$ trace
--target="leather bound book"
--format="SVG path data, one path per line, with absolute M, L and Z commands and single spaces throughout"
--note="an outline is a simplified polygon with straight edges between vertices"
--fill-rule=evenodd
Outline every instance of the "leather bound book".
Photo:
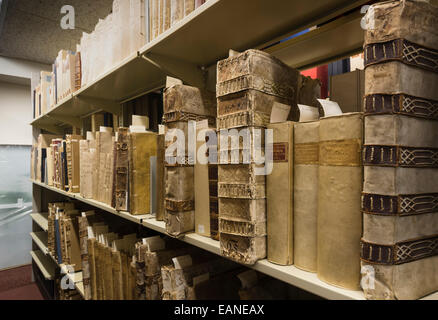
M 204 120 L 196 123 L 197 137 L 202 134 L 205 138 L 196 142 L 196 155 L 200 152 L 204 151 L 205 159 L 197 159 L 194 167 L 195 205 L 195 229 L 198 234 L 208 237 L 210 237 L 211 217 L 212 212 L 217 212 L 217 200 L 215 206 L 214 201 L 217 197 L 218 169 L 217 164 L 207 163 L 202 163 L 206 160 L 208 160 L 208 149 L 206 144 L 207 138 L 208 140 L 207 132 L 214 133 L 216 131 L 208 126 L 208 121 Z
M 254 164 L 229 164 L 227 165 L 219 165 L 218 176 L 218 196 L 221 198 L 250 199 L 262 199 L 266 198 L 266 175 L 257 175 L 256 168 L 261 166 Z
M 166 209 L 173 211 L 189 211 L 194 210 L 194 166 L 174 167 L 166 166 L 165 169 L 166 184 L 165 189 L 165 205 Z
M 438 23 L 438 6 L 431 1 L 402 0 L 400 1 L 388 1 L 374 4 L 372 10 L 368 25 L 367 31 L 365 34 L 365 46 L 370 44 L 383 43 L 399 39 L 404 39 L 430 49 L 438 49 L 438 32 L 436 26 Z M 405 53 L 418 53 L 409 49 Z M 412 62 L 417 61 L 413 58 Z M 388 50 L 387 54 L 391 53 Z
M 184 0 L 171 0 L 171 7 L 170 5 L 171 11 L 171 26 L 172 26 L 179 21 L 184 18 Z
M 171 24 L 171 0 L 163 0 L 163 32 L 168 30 L 170 28 Z
M 111 131 L 101 131 L 96 133 L 96 161 L 98 178 L 97 182 L 98 188 L 96 188 L 97 194 L 93 194 L 93 199 L 101 202 L 105 203 L 105 192 L 106 190 L 105 185 L 106 165 L 108 160 L 108 156 L 113 152 L 112 135 Z
M 80 89 L 81 87 L 82 72 L 81 59 L 81 53 L 79 52 L 77 52 L 75 56 L 75 82 L 74 91 L 76 91 Z
M 167 122 L 195 120 L 201 120 L 199 119 L 194 119 L 193 116 L 211 117 L 216 118 L 216 107 L 215 94 L 209 91 L 190 86 L 177 84 L 179 85 L 174 85 L 165 89 L 163 97 L 163 105 L 166 121 Z
M 255 237 L 241 236 L 233 234 L 224 233 L 220 232 L 220 245 L 221 255 L 234 261 L 247 265 L 254 265 L 257 261 L 266 257 L 267 248 L 266 247 L 266 236 Z
M 67 135 L 66 137 L 67 155 L 68 179 L 69 188 L 69 192 L 76 193 L 80 193 L 80 174 L 79 151 L 79 141 L 83 138 L 78 135 Z
M 116 210 L 124 211 L 128 211 L 129 192 L 128 188 L 129 184 L 129 165 L 128 167 L 129 159 L 129 137 L 127 128 L 118 128 L 118 135 L 116 157 L 116 165 L 115 170 L 116 174 L 115 179 L 115 193 L 116 197 L 115 206 Z
M 361 152 L 363 137 L 363 117 L 361 113 L 352 113 L 339 116 L 330 117 L 321 119 L 319 131 L 320 138 L 319 155 L 318 207 L 317 254 L 317 274 L 320 279 L 330 284 L 352 290 L 359 290 L 360 274 L 360 241 L 362 233 L 362 218 L 360 204 L 363 176 L 363 172 L 361 160 Z
M 361 252 L 362 264 L 365 270 L 371 270 L 375 276 L 374 287 L 366 286 L 364 292 L 367 299 L 417 299 L 434 292 L 438 289 L 438 218 L 437 214 L 438 188 L 438 158 L 438 121 L 400 115 L 377 115 L 365 117 L 364 176 L 364 184 L 362 200 L 362 208 L 364 215 L 364 231 Z M 364 281 L 369 281 L 369 275 L 364 275 Z
M 273 143 L 272 147 L 273 157 L 273 169 L 271 174 L 266 176 L 267 218 L 267 258 L 270 262 L 282 265 L 293 265 L 293 222 L 294 170 L 293 166 L 294 162 L 294 131 L 294 122 L 287 122 L 277 124 L 269 124 L 268 129 L 273 129 Z
M 300 123 L 296 123 L 294 127 L 294 230 L 294 264 L 296 267 L 306 271 L 313 272 L 317 272 L 317 227 L 318 205 L 318 182 L 319 160 L 319 128 L 320 124 L 318 120 L 317 122 Z
M 47 151 L 47 160 L 46 158 L 47 166 L 47 183 L 49 186 L 53 186 L 54 174 L 54 160 L 53 151 L 52 147 L 48 147 L 46 153 Z
M 273 106 L 276 104 L 290 105 L 291 103 L 290 99 L 279 97 L 272 95 L 266 94 L 260 91 L 249 89 L 218 98 L 217 109 L 218 107 L 218 130 L 223 129 L 229 129 L 233 128 L 254 126 L 259 127 L 265 127 L 270 123 L 270 119 Z
M 436 86 L 438 82 L 438 34 L 436 26 L 438 22 L 438 5 L 423 1 L 404 0 L 380 3 L 374 5 L 365 37 L 364 53 L 365 57 L 365 114 L 402 114 L 413 116 L 438 119 L 436 108 L 438 97 Z
M 166 209 L 165 214 L 166 231 L 170 236 L 177 237 L 185 233 L 195 231 L 195 210 L 189 211 L 172 211 Z
M 129 169 L 129 209 L 131 214 L 138 215 L 151 214 L 151 181 L 150 177 L 151 173 L 150 168 L 150 157 L 156 157 L 157 153 L 157 135 L 150 132 L 143 133 L 129 133 L 129 152 L 130 156 Z
M 186 16 L 192 12 L 195 8 L 195 0 L 184 0 L 184 4 L 185 16 Z
M 165 135 L 162 134 L 157 136 L 157 182 L 156 186 L 157 190 L 157 204 L 156 221 L 164 221 L 165 203 L 165 167 L 164 169 L 165 161 Z
M 216 94 L 218 98 L 227 95 L 252 89 L 271 95 L 286 99 L 289 105 L 296 106 L 297 102 L 299 72 L 296 70 L 286 65 L 278 59 L 267 53 L 257 50 L 250 49 L 244 52 L 218 62 L 217 67 L 217 83 Z

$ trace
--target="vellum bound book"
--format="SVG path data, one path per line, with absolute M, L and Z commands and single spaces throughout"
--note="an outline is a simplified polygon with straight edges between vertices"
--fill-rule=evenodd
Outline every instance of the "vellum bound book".
M 281 265 L 293 265 L 293 217 L 294 177 L 293 173 L 294 153 L 294 130 L 294 122 L 283 122 L 285 123 L 271 124 L 267 128 L 273 130 L 273 142 L 272 146 L 273 164 L 272 173 L 266 177 L 267 203 L 267 257 L 268 261 Z
M 319 155 L 318 207 L 317 252 L 317 274 L 320 279 L 330 284 L 352 290 L 359 290 L 360 274 L 360 241 L 362 233 L 362 218 L 360 204 L 363 176 L 361 158 L 361 152 L 363 137 L 363 116 L 360 112 L 341 115 L 321 119 L 319 131 L 320 138 Z
M 317 227 L 318 205 L 318 181 L 319 159 L 319 121 L 304 123 L 296 123 L 294 127 L 294 216 L 294 264 L 296 267 L 306 271 L 313 272 L 317 272 Z
M 129 203 L 130 213 L 136 215 L 152 214 L 151 209 L 151 181 L 150 177 L 151 173 L 151 169 L 150 158 L 157 156 L 157 134 L 150 132 L 143 132 L 139 133 L 130 133 L 129 136 L 130 159 L 129 166 Z
M 364 230 L 361 246 L 364 290 L 366 299 L 418 299 L 438 290 L 438 187 L 436 182 L 438 178 L 438 89 L 438 32 L 436 26 L 438 22 L 438 5 L 425 1 L 403 0 L 399 2 L 388 2 L 374 5 L 374 27 L 366 33 L 365 53 L 366 57 L 366 95 L 364 104 L 365 114 L 365 144 L 363 152 L 364 170 L 364 185 L 362 199 Z
M 194 192 L 194 166 L 178 166 L 172 167 L 166 166 L 165 171 L 166 182 L 165 189 L 165 214 L 166 230 L 169 235 L 178 236 L 184 233 L 195 230 Z
M 169 87 L 165 89 L 163 97 L 164 105 L 163 105 L 166 123 L 169 122 L 194 120 L 195 121 L 202 120 L 209 117 L 214 118 L 216 117 L 216 105 L 214 93 L 194 87 L 185 85 L 178 84 Z
M 241 127 L 254 126 L 265 127 L 269 124 L 272 109 L 275 104 L 286 105 L 292 107 L 291 117 L 296 112 L 298 93 L 299 72 L 267 53 L 257 50 L 248 50 L 218 62 L 217 67 L 217 80 L 216 95 L 218 99 L 218 129 L 227 129 L 235 127 Z

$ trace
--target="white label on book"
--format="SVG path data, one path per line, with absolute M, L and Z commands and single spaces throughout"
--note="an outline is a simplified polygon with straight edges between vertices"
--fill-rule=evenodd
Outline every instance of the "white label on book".
M 324 117 L 326 117 L 342 115 L 343 113 L 338 103 L 333 101 L 328 100 L 318 99 L 318 101 L 321 105 L 324 111 Z
M 184 255 L 186 256 L 182 256 L 173 258 L 172 259 L 175 269 L 182 269 L 188 267 L 192 265 L 192 259 L 190 255 Z
M 286 122 L 288 118 L 291 108 L 291 106 L 283 104 L 274 101 L 271 113 L 271 123 L 277 123 Z
M 299 103 L 298 106 L 300 113 L 300 117 L 299 122 L 313 121 L 319 119 L 319 112 L 318 108 L 305 105 L 301 105 Z
M 204 225 L 200 224 L 198 226 L 198 233 L 203 234 L 205 233 L 205 229 Z

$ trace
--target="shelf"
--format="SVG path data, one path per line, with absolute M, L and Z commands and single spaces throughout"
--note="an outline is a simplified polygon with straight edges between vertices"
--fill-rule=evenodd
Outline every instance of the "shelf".
M 48 253 L 47 242 L 48 244 L 48 236 L 47 232 L 31 232 L 30 234 L 33 240 L 45 255 L 49 254 Z
M 82 202 L 90 205 L 97 208 L 113 214 L 138 224 L 142 224 L 142 220 L 148 219 L 153 215 L 132 215 L 127 212 L 118 211 L 111 207 L 106 204 L 97 201 L 92 199 L 87 199 L 81 196 L 80 194 L 67 192 L 54 187 L 49 186 L 44 183 L 38 182 L 33 180 L 32 183 L 40 186 L 52 191 L 63 195 L 72 199 L 75 199 Z
M 359 12 L 355 12 L 347 15 L 298 37 L 283 42 L 266 49 L 265 51 L 275 56 L 290 66 L 303 70 L 340 59 L 346 58 L 363 51 L 364 36 L 364 32 L 360 24 L 362 16 Z M 342 37 L 338 36 L 342 33 Z
M 318 279 L 316 274 L 304 271 L 292 266 L 281 266 L 271 263 L 265 259 L 258 262 L 253 266 L 249 266 L 250 268 L 280 280 L 326 299 L 335 300 L 365 300 L 363 292 L 343 289 L 328 284 Z M 82 198 L 80 195 L 68 193 L 35 181 L 33 183 L 48 189 L 68 196 L 124 218 L 148 228 L 167 235 L 164 221 L 156 221 L 154 215 L 137 216 L 133 216 L 128 213 L 118 212 L 112 208 L 106 205 L 93 200 Z M 195 233 L 189 233 L 178 239 L 192 245 L 215 254 L 220 255 L 220 246 L 219 242 L 207 237 L 201 236 Z M 424 300 L 438 300 L 438 292 L 421 299 Z
M 34 262 L 36 263 L 46 280 L 52 280 L 54 279 L 55 271 L 55 265 L 51 259 L 41 251 L 37 250 L 38 251 L 31 251 L 30 253 Z
M 43 231 L 47 232 L 48 230 L 48 213 L 34 213 L 30 214 L 33 220 L 41 227 Z
M 218 61 L 228 56 L 229 49 L 241 51 L 251 48 L 263 48 L 271 46 L 267 51 L 271 51 L 286 63 L 298 68 L 345 55 L 358 48 L 358 44 L 363 38 L 363 32 L 358 36 L 359 25 L 358 20 L 351 21 L 345 18 L 311 34 L 311 42 L 309 36 L 293 39 L 286 49 L 282 42 L 279 47 L 274 45 L 287 36 L 338 17 L 367 3 L 367 0 L 288 1 L 236 0 L 210 0 L 153 40 L 98 77 L 98 78 L 63 100 L 45 114 L 33 120 L 32 125 L 56 134 L 62 134 L 64 125 L 79 126 L 82 118 L 101 110 L 121 114 L 120 103 L 146 93 L 159 89 L 165 85 L 166 76 L 173 76 L 181 79 L 189 85 L 200 86 L 204 85 L 204 76 L 201 68 L 213 65 Z M 342 31 L 343 37 L 337 37 Z

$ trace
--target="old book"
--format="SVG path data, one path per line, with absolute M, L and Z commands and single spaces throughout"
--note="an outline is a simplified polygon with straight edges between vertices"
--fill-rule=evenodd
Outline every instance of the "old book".
M 295 107 L 297 103 L 298 85 L 299 72 L 272 56 L 264 52 L 257 50 L 248 50 L 243 53 L 238 54 L 227 59 L 219 61 L 217 65 L 217 83 L 216 94 L 218 98 L 227 95 L 252 89 L 271 95 L 286 99 L 291 106 Z
M 267 250 L 266 245 L 266 236 L 254 237 L 242 236 L 231 234 L 224 233 L 220 232 L 220 245 L 221 255 L 242 264 L 251 265 L 255 264 L 257 261 L 266 257 Z
M 105 203 L 106 198 L 107 184 L 106 176 L 107 174 L 107 170 L 106 166 L 113 151 L 112 128 L 101 127 L 101 131 L 96 132 L 96 154 L 95 161 L 97 169 L 98 175 L 97 183 L 99 187 L 92 190 L 98 194 L 93 194 L 93 199 Z
M 82 272 L 84 291 L 84 299 L 89 301 L 92 297 L 91 292 L 91 278 L 89 254 L 88 250 L 89 228 L 91 228 L 92 223 L 96 220 L 94 211 L 88 211 L 90 212 L 85 212 L 78 218 L 79 230 L 80 244 L 81 250 Z
M 137 272 L 136 281 L 136 296 L 137 294 L 139 300 L 146 300 L 146 294 L 145 265 L 145 256 L 147 249 L 148 245 L 141 242 L 135 244 L 136 254 L 136 274 Z
M 195 229 L 198 234 L 208 237 L 211 235 L 210 229 L 211 225 L 211 215 L 215 213 L 217 214 L 217 197 L 218 169 L 217 164 L 208 162 L 208 156 L 209 150 L 206 142 L 208 138 L 207 132 L 215 134 L 215 130 L 208 127 L 208 121 L 204 120 L 196 124 L 197 135 L 198 139 L 200 134 L 205 138 L 197 141 L 196 155 L 204 151 L 204 159 L 200 160 L 199 155 L 194 167 L 195 205 Z
M 117 147 L 116 156 L 116 166 L 115 170 L 116 174 L 115 188 L 116 200 L 116 210 L 128 211 L 129 191 L 128 187 L 129 185 L 129 137 L 127 128 L 119 128 L 118 131 Z
M 294 265 L 298 268 L 311 272 L 317 272 L 317 227 L 318 205 L 318 181 L 319 159 L 319 128 L 320 124 L 318 120 L 317 122 L 299 123 L 294 124 L 294 227 Z
M 318 203 L 317 258 L 317 274 L 320 279 L 333 285 L 353 290 L 359 290 L 360 274 L 360 240 L 362 232 L 362 219 L 360 207 L 360 200 L 362 188 L 363 171 L 361 161 L 361 152 L 363 137 L 363 116 L 359 112 L 321 119 L 319 131 L 320 138 L 319 157 Z
M 79 52 L 77 52 L 75 56 L 75 82 L 74 91 L 80 90 L 82 82 L 82 70 L 81 57 L 81 53 Z
M 184 0 L 184 12 L 185 16 L 186 16 L 192 12 L 195 8 L 195 0 Z
M 163 105 L 166 123 L 169 122 L 195 120 L 195 121 L 203 119 L 197 119 L 196 116 L 209 117 L 216 117 L 216 103 L 214 93 L 191 86 L 177 84 L 165 89 L 163 97 Z
M 221 217 L 226 219 L 238 221 L 259 222 L 266 221 L 266 199 L 257 199 L 253 200 L 249 199 L 220 198 L 218 199 L 219 207 L 219 212 Z
M 361 251 L 362 266 L 366 270 L 371 270 L 374 275 L 373 286 L 364 287 L 365 296 L 369 299 L 417 299 L 438 290 L 438 276 L 436 268 L 438 261 L 438 220 L 436 216 L 437 209 L 438 189 L 436 182 L 438 178 L 437 162 L 438 142 L 437 121 L 401 115 L 370 115 L 365 118 L 364 175 L 364 184 L 362 202 L 364 228 Z M 368 283 L 370 274 L 364 274 L 363 281 Z
M 298 96 L 297 100 L 299 105 L 300 104 L 315 107 L 319 107 L 318 100 L 316 99 L 320 99 L 321 91 L 321 81 L 318 79 L 313 79 L 310 77 L 300 75 L 298 83 Z
M 262 199 L 266 198 L 266 176 L 258 173 L 257 170 L 261 168 L 262 166 L 254 164 L 231 164 L 227 165 L 219 165 L 218 176 L 218 196 L 221 198 L 257 199 Z
M 46 157 L 47 171 L 47 180 L 46 182 L 49 186 L 53 186 L 54 172 L 54 166 L 53 149 L 50 147 L 49 146 L 46 150 L 47 158 Z
M 166 210 L 175 211 L 194 211 L 194 166 L 176 167 L 172 167 L 166 166 L 165 169 L 165 206 Z
M 401 0 L 403 1 L 390 1 L 374 4 L 372 8 L 372 16 L 370 16 L 367 31 L 365 34 L 365 45 L 387 42 L 400 39 L 404 39 L 430 49 L 438 49 L 438 34 L 436 28 L 438 21 L 438 6 L 431 1 Z M 412 59 L 413 64 L 418 60 Z M 408 49 L 407 53 L 412 51 Z
M 65 244 L 65 250 L 64 248 L 65 256 L 63 259 L 64 264 L 70 265 L 76 272 L 82 269 L 81 250 L 79 232 L 79 227 L 77 218 L 80 213 L 76 210 L 64 211 L 64 216 L 61 218 L 63 231 L 60 235 L 64 238 Z
M 273 130 L 273 143 L 272 147 L 273 163 L 272 173 L 266 177 L 267 217 L 267 259 L 271 262 L 282 265 L 289 265 L 293 264 L 293 239 L 294 235 L 293 220 L 294 176 L 294 122 L 284 122 L 286 123 L 272 124 L 267 127 Z
M 183 19 L 184 15 L 184 0 L 171 0 L 171 7 L 170 5 L 171 11 L 171 17 L 170 22 L 171 20 L 171 26 L 172 26 L 182 19 Z
M 166 209 L 165 214 L 166 232 L 172 236 L 177 237 L 185 233 L 190 232 L 195 230 L 195 211 L 173 211 Z
M 164 221 L 165 203 L 165 166 L 164 168 L 165 162 L 165 135 L 159 134 L 157 137 L 157 170 L 156 174 L 157 180 L 156 184 L 157 196 L 157 204 L 156 221 Z
M 270 119 L 273 106 L 277 104 L 290 105 L 290 100 L 286 98 L 270 95 L 260 91 L 250 89 L 220 97 L 219 96 L 217 106 L 218 114 L 217 124 L 218 130 L 252 126 L 261 127 L 265 127 L 270 123 Z
M 163 0 L 163 32 L 168 30 L 170 28 L 171 24 L 171 0 Z
M 130 203 L 129 207 L 130 213 L 135 215 L 150 214 L 151 204 L 151 180 L 150 157 L 157 157 L 157 135 L 151 132 L 146 132 L 142 133 L 129 133 L 129 152 L 130 156 L 129 169 L 129 199 Z
M 78 135 L 66 135 L 67 157 L 68 178 L 69 186 L 69 192 L 76 193 L 80 193 L 80 158 L 79 141 L 83 138 Z

